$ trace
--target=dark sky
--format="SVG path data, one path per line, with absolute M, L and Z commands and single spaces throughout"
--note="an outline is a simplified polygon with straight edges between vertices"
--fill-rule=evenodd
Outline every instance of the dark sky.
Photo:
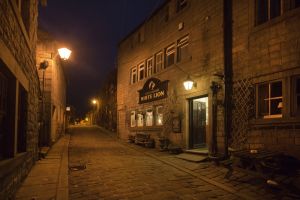
M 98 93 L 101 87 L 101 84 L 105 77 L 112 69 L 116 67 L 117 45 L 119 41 L 141 23 L 160 5 L 165 1 L 163 0 L 91 0 L 87 1 L 77 0 L 48 0 L 47 7 L 40 7 L 39 12 L 39 26 L 53 35 L 58 41 L 63 43 L 73 51 L 70 60 L 64 63 L 68 81 L 67 104 L 75 106 L 78 114 L 83 115 L 90 107 L 90 99 Z

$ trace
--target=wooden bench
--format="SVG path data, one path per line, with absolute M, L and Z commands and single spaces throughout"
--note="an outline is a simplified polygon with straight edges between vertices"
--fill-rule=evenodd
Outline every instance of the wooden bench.
M 154 140 L 155 139 L 150 138 L 150 134 L 148 133 L 138 132 L 140 133 L 136 133 L 135 138 L 135 144 L 139 144 L 144 146 L 146 147 L 153 148 L 155 143 Z
M 260 149 L 261 150 L 241 150 L 233 152 L 233 155 L 231 159 L 219 162 L 219 163 L 228 169 L 227 175 L 226 173 L 225 178 L 230 178 L 234 170 L 240 171 L 249 174 L 253 175 L 255 177 L 265 180 L 269 184 L 278 186 L 280 184 L 275 181 L 277 175 L 292 176 L 296 173 L 300 166 L 300 164 L 298 160 L 290 156 L 285 155 L 281 152 L 276 151 L 272 151 Z

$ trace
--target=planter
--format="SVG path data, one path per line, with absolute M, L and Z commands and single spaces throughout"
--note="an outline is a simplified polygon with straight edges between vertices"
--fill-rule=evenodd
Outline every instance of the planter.
M 169 139 L 164 137 L 161 137 L 157 140 L 160 142 L 159 147 L 160 145 L 160 150 L 163 151 L 169 150 L 168 149 L 168 147 L 170 143 L 170 140 Z

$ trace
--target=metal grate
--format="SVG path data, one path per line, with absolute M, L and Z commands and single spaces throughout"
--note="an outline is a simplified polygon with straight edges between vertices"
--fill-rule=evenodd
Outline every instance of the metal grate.
M 232 122 L 232 132 L 231 137 L 229 141 L 230 146 L 237 149 L 240 149 L 244 147 L 247 141 L 247 134 L 249 130 L 249 120 L 255 116 L 255 93 L 254 86 L 251 79 L 245 79 L 241 80 L 233 82 L 233 99 Z

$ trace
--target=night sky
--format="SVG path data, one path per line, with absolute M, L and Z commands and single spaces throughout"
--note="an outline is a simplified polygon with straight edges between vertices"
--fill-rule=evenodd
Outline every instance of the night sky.
M 73 0 L 48 0 L 47 6 L 39 8 L 39 26 L 54 36 L 56 40 L 68 47 L 73 51 L 70 59 L 62 64 L 65 68 L 68 81 L 67 104 L 75 107 L 78 114 L 82 116 L 90 109 L 90 99 L 98 94 L 102 83 L 105 77 L 112 69 L 116 68 L 117 58 L 117 44 L 122 39 L 149 16 L 158 7 L 165 1 L 163 0 L 91 0 L 87 1 Z

